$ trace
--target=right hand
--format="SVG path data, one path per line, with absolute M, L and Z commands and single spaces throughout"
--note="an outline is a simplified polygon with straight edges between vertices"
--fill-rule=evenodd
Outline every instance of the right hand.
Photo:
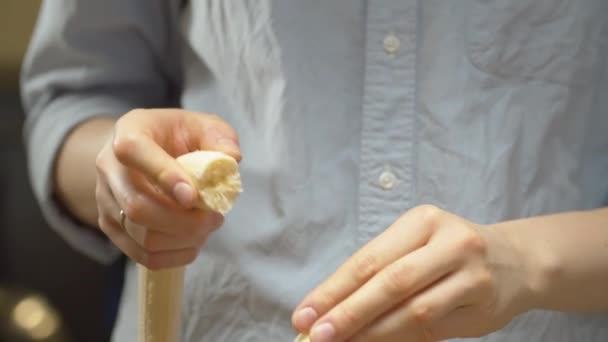
M 240 150 L 236 131 L 217 116 L 176 109 L 136 109 L 122 116 L 115 124 L 112 137 L 106 142 L 96 159 L 97 173 L 96 196 L 98 211 L 98 223 L 101 229 L 117 247 L 133 260 L 151 269 L 157 269 L 181 266 L 191 263 L 196 257 L 209 235 L 223 224 L 223 215 L 208 210 L 192 209 L 198 194 L 189 177 L 175 159 L 180 155 L 197 150 L 213 150 L 227 153 L 240 161 Z M 121 209 L 125 214 L 124 224 L 121 224 Z

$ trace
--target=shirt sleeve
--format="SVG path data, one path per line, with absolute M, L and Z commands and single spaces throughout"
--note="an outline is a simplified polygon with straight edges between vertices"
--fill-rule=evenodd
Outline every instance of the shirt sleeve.
M 111 263 L 121 254 L 109 241 L 100 237 L 91 229 L 75 221 L 56 200 L 54 194 L 53 172 L 56 155 L 67 134 L 77 125 L 96 116 L 107 115 L 117 117 L 133 108 L 174 106 L 180 83 L 180 71 L 176 31 L 177 1 L 155 0 L 47 0 L 42 2 L 37 23 L 22 67 L 21 84 L 22 99 L 26 115 L 24 127 L 24 135 L 29 173 L 34 194 L 49 225 L 75 249 L 102 263 Z

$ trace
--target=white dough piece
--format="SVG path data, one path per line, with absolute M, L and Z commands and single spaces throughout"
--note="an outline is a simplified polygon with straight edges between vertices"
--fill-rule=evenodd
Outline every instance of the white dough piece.
M 310 342 L 310 338 L 306 335 L 302 334 L 300 334 L 295 338 L 294 342 Z
M 238 169 L 238 163 L 234 158 L 224 153 L 215 151 L 195 151 L 183 155 L 177 158 L 180 165 L 187 171 L 196 187 L 199 195 L 199 202 L 196 207 L 204 208 L 208 208 L 225 215 L 232 207 L 237 198 L 242 191 L 241 178 Z

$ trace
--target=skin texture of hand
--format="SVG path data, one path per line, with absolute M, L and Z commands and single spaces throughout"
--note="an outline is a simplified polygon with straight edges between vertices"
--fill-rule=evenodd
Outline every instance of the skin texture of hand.
M 209 235 L 222 224 L 223 218 L 219 213 L 193 208 L 198 195 L 188 176 L 175 159 L 180 155 L 197 150 L 212 150 L 224 152 L 239 160 L 241 156 L 236 132 L 226 123 L 216 116 L 175 109 L 140 110 L 128 112 L 115 123 L 112 136 L 104 145 L 96 160 L 97 172 L 96 199 L 98 210 L 98 223 L 103 232 L 126 254 L 135 261 L 151 269 L 156 269 L 186 265 L 194 260 Z M 120 209 L 125 211 L 126 218 L 123 230 L 120 223 Z
M 305 298 L 295 311 L 292 320 L 295 329 L 309 334 L 312 342 L 344 341 L 411 342 L 430 342 L 456 337 L 475 337 L 485 335 L 506 325 L 514 316 L 527 310 L 533 286 L 530 280 L 534 263 L 530 260 L 498 230 L 470 222 L 432 206 L 421 206 L 407 212 L 389 228 L 353 255 L 331 276 Z

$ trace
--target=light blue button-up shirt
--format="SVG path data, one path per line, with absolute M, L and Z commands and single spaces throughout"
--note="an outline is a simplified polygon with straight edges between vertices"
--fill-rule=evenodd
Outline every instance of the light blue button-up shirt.
M 608 1 L 604 0 L 373 0 L 296 1 L 242 0 L 171 1 L 167 0 L 47 0 L 43 8 L 24 67 L 23 93 L 28 115 L 25 129 L 33 187 L 48 221 L 74 247 L 103 262 L 113 260 L 119 251 L 73 223 L 53 200 L 51 171 L 56 151 L 68 131 L 82 121 L 101 114 L 120 115 L 133 108 L 174 106 L 220 114 L 239 131 L 244 158 L 241 168 L 245 191 L 221 230 L 210 239 L 196 262 L 187 269 L 182 332 L 183 341 L 289 341 L 294 335 L 290 327 L 290 312 L 304 295 L 337 268 L 346 258 L 413 206 L 429 202 L 480 224 L 561 211 L 600 207 L 608 203 Z M 545 341 L 558 342 L 608 342 L 608 314 L 584 315 L 537 311 L 521 315 L 505 328 L 478 341 L 497 342 Z M 136 270 L 129 268 L 114 341 L 135 341 L 137 328 Z

